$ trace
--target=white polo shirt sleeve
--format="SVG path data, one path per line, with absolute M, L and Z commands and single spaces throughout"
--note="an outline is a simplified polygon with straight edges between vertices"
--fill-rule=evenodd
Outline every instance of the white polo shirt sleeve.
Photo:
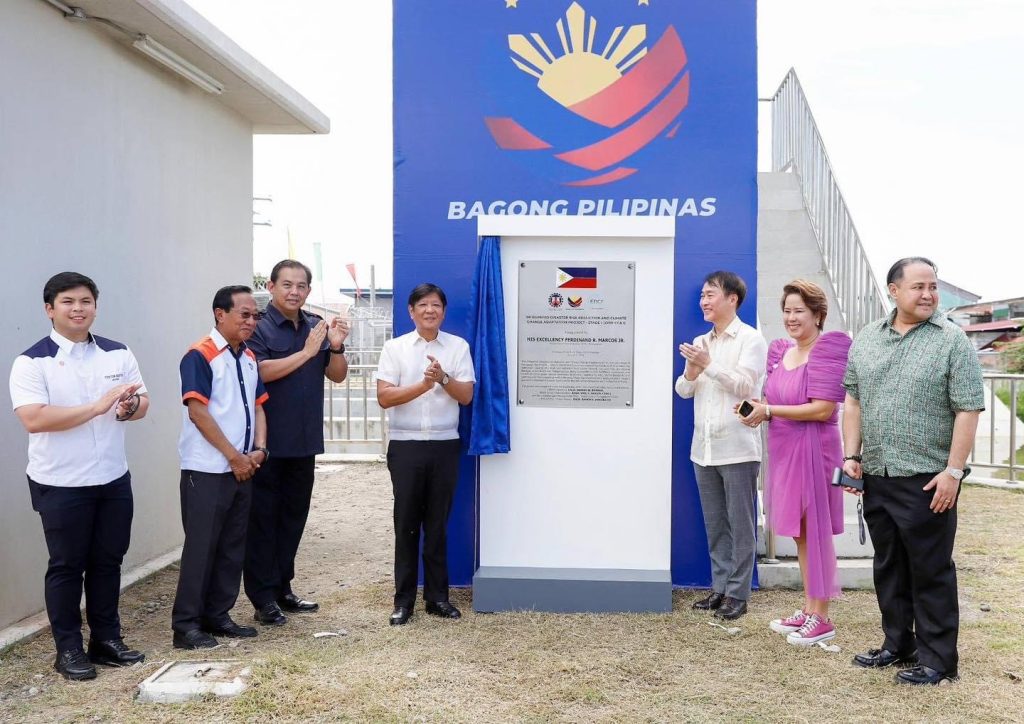
M 125 384 L 139 384 L 140 388 L 137 391 L 138 394 L 147 394 L 147 390 L 136 359 L 130 348 L 126 348 L 125 353 L 125 358 L 124 375 L 123 380 Z
M 18 356 L 14 361 L 9 381 L 10 394 L 12 401 L 13 409 L 34 404 L 49 404 L 50 400 L 43 370 L 35 360 L 26 356 Z
M 401 376 L 401 366 L 395 349 L 399 342 L 396 338 L 385 342 L 383 346 L 379 360 L 378 368 L 375 374 L 375 379 L 381 381 L 387 382 L 396 386 L 400 384 Z
M 452 370 L 447 371 L 450 377 L 461 382 L 476 382 L 475 372 L 468 343 L 463 339 L 456 337 L 452 337 L 453 340 L 457 340 L 458 346 L 455 363 Z

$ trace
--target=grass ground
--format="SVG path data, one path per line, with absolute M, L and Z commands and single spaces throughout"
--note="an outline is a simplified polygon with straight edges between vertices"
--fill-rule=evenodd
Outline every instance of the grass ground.
M 52 671 L 52 642 L 47 633 L 0 655 L 0 720 L 33 722 L 296 721 L 704 721 L 708 720 L 783 721 L 1024 721 L 1024 674 L 1024 494 L 970 486 L 962 497 L 957 551 L 962 619 L 960 643 L 962 683 L 921 689 L 896 686 L 892 671 L 866 671 L 850 666 L 851 654 L 880 644 L 879 616 L 872 592 L 849 592 L 833 608 L 842 653 L 797 649 L 766 627 L 769 619 L 794 610 L 798 594 L 783 591 L 757 592 L 737 635 L 708 626 L 708 618 L 689 609 L 698 592 L 677 591 L 672 615 L 626 615 L 472 614 L 470 591 L 453 591 L 453 600 L 465 613 L 456 624 L 417 614 L 410 626 L 387 627 L 391 593 L 390 484 L 383 466 L 363 464 L 322 470 L 299 563 L 300 590 L 322 602 L 319 614 L 293 617 L 285 628 L 261 629 L 260 638 L 215 650 L 211 657 L 244 659 L 255 665 L 251 688 L 235 699 L 170 706 L 134 703 L 135 686 L 165 661 L 190 657 L 170 646 L 169 615 L 177 571 L 170 568 L 131 588 L 121 599 L 126 639 L 147 652 L 147 663 L 131 669 L 102 669 L 97 681 L 67 683 Z M 250 606 L 241 601 L 234 613 L 239 622 L 251 618 Z M 343 637 L 313 639 L 315 631 L 346 630 Z

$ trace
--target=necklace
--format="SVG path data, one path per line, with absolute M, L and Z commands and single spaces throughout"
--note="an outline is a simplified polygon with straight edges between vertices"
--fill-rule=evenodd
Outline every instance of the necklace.
M 798 349 L 805 350 L 803 349 L 808 349 L 814 345 L 820 335 L 820 330 L 813 339 L 806 345 L 800 345 L 799 343 L 796 345 Z

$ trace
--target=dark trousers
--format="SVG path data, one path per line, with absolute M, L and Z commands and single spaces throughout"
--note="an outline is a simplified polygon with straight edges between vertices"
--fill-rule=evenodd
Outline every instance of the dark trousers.
M 883 648 L 897 653 L 907 653 L 917 650 L 921 664 L 948 674 L 956 674 L 958 665 L 957 644 L 959 617 L 956 571 L 952 556 L 957 523 L 956 507 L 938 515 L 929 509 L 935 490 L 921 490 L 935 475 L 924 474 L 908 477 L 889 477 L 865 475 L 864 515 L 874 546 L 874 580 L 885 636 Z
M 252 482 L 253 490 L 244 568 L 244 583 L 246 595 L 257 609 L 292 592 L 291 583 L 295 575 L 295 560 L 308 515 L 314 481 L 315 456 L 297 458 L 284 458 L 272 457 L 257 473 Z
M 419 550 L 421 533 L 423 538 L 422 555 L 424 574 L 424 599 L 433 602 L 448 601 L 448 583 L 446 527 L 457 482 L 461 442 L 457 439 L 439 441 L 393 440 L 389 443 L 387 461 L 393 484 L 395 541 L 395 606 L 413 608 L 416 599 Z
M 217 474 L 183 470 L 180 479 L 181 514 L 185 536 L 176 595 L 172 611 L 172 629 L 180 633 L 225 621 L 237 600 L 244 557 L 246 533 L 252 489 L 250 482 L 238 482 L 232 473 Z
M 133 501 L 130 472 L 120 478 L 107 484 L 81 487 L 62 487 L 43 485 L 29 479 L 32 507 L 40 515 L 49 555 L 44 587 L 46 607 L 57 651 L 83 648 L 81 606 L 84 579 L 87 618 L 92 640 L 103 641 L 122 638 L 118 610 L 121 564 L 129 545 L 133 512 Z

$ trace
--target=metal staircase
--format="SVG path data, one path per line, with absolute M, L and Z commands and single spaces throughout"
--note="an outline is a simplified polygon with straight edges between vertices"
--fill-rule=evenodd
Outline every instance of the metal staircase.
M 793 173 L 798 179 L 806 210 L 815 233 L 825 269 L 831 282 L 845 330 L 853 336 L 868 323 L 885 315 L 889 309 L 888 298 L 878 283 L 865 254 L 859 235 L 838 185 L 821 136 L 795 70 L 791 68 L 771 99 L 772 137 L 772 173 Z
M 840 329 L 853 336 L 867 324 L 887 314 L 890 305 L 870 266 L 859 236 L 834 175 L 825 147 L 795 71 L 790 70 L 770 100 L 772 124 L 772 172 L 759 174 L 758 259 L 758 323 L 767 340 L 786 336 L 781 320 L 780 297 L 783 284 L 795 278 L 804 278 L 819 284 L 828 293 L 829 307 L 826 329 Z M 872 545 L 861 545 L 857 538 L 856 499 L 846 495 L 846 534 L 834 538 L 843 588 L 869 588 L 873 586 L 871 569 Z M 764 530 L 760 546 L 759 581 L 765 587 L 800 587 L 800 580 L 793 542 L 787 538 L 776 539 L 770 530 Z

